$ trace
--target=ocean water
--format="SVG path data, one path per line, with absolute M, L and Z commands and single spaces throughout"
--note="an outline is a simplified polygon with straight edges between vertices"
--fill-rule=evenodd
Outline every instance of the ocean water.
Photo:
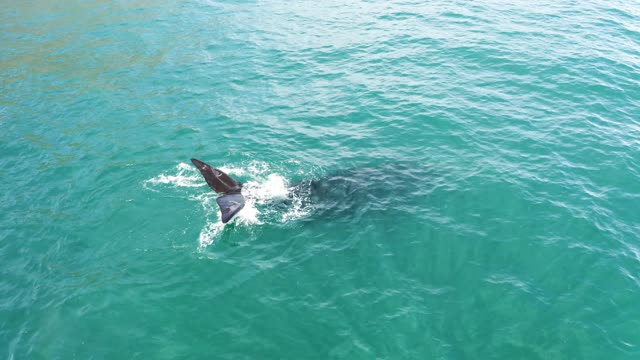
M 10 359 L 640 359 L 640 5 L 634 0 L 538 1 L 297 1 L 34 1 L 1 1 L 0 7 L 0 357 Z M 189 161 L 193 156 L 218 167 L 243 182 L 247 206 L 231 223 L 221 224 L 213 193 Z M 291 186 L 299 182 L 324 184 L 321 193 L 293 193 Z

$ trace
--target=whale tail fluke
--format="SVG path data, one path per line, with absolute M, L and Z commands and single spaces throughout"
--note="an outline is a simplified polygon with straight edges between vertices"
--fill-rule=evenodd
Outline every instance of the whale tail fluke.
M 244 198 L 241 193 L 242 184 L 217 168 L 211 166 L 199 160 L 192 158 L 191 160 L 201 173 L 210 187 L 217 193 L 224 194 L 216 199 L 218 206 L 220 207 L 222 222 L 226 223 L 234 217 L 245 205 Z
M 221 212 L 221 219 L 223 223 L 226 223 L 234 217 L 245 205 L 244 198 L 241 193 L 235 193 L 231 194 L 227 194 L 219 197 L 216 200 Z
M 208 184 L 215 192 L 219 193 L 240 192 L 241 184 L 222 171 L 203 162 L 197 159 L 191 159 L 192 163 L 196 166 L 203 176 Z

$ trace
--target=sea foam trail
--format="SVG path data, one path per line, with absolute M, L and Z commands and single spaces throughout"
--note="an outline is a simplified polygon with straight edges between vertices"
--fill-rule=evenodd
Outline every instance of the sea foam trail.
M 161 174 L 144 182 L 144 188 L 154 191 L 159 191 L 155 188 L 159 185 L 170 185 L 174 187 L 197 187 L 202 186 L 200 179 L 196 170 L 195 172 L 193 167 L 185 163 L 181 163 L 176 166 L 173 174 Z
M 243 167 L 222 166 L 218 168 L 229 175 L 244 179 L 242 193 L 245 198 L 245 207 L 228 223 L 247 227 L 263 224 L 264 219 L 273 219 L 283 221 L 289 221 L 308 214 L 308 210 L 303 207 L 303 201 L 290 194 L 289 184 L 283 176 L 272 171 L 267 163 L 254 161 Z M 201 248 L 211 245 L 221 233 L 227 224 L 222 223 L 216 199 L 219 195 L 209 190 L 195 194 L 190 190 L 185 196 L 201 205 L 206 217 L 206 222 L 200 232 L 198 241 Z M 172 170 L 147 180 L 143 184 L 144 188 L 153 191 L 159 191 L 162 187 L 183 188 L 205 187 L 206 183 L 196 168 L 186 163 L 180 163 Z M 280 211 L 268 206 L 270 202 L 292 198 L 292 205 L 284 212 Z

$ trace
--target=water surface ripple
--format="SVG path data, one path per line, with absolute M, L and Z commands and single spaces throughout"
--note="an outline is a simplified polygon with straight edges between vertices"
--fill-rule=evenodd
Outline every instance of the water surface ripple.
M 0 355 L 10 359 L 338 358 L 351 359 L 638 359 L 640 347 L 640 9 L 634 1 L 412 1 L 114 1 L 2 1 L 0 5 L 0 337 Z M 233 224 L 220 225 L 213 195 L 187 161 L 192 156 L 224 168 L 246 183 L 252 201 Z M 302 180 L 341 185 L 325 196 L 291 195 L 291 186 Z

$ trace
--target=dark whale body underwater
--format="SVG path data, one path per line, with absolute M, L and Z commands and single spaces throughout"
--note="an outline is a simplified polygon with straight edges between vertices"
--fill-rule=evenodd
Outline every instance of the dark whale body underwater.
M 340 170 L 323 177 L 314 179 L 305 179 L 295 182 L 290 188 L 289 198 L 279 201 L 276 206 L 285 207 L 296 201 L 302 202 L 304 207 L 311 205 L 316 216 L 327 216 L 338 218 L 369 211 L 393 211 L 398 212 L 409 211 L 410 204 L 422 194 L 428 193 L 436 184 L 425 179 L 433 178 L 433 174 L 427 169 L 400 163 L 392 163 L 374 167 L 354 168 Z M 241 192 L 242 184 L 220 170 L 197 159 L 191 159 L 192 163 L 197 167 L 212 190 L 221 195 L 216 200 L 221 212 L 222 223 L 230 221 L 245 205 L 245 199 Z

